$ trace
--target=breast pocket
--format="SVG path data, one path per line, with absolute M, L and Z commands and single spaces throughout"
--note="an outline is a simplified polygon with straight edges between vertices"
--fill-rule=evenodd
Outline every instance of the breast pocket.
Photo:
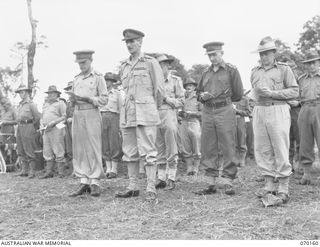
M 133 75 L 136 83 L 147 84 L 148 74 L 147 70 L 135 70 L 134 72 L 133 70 Z

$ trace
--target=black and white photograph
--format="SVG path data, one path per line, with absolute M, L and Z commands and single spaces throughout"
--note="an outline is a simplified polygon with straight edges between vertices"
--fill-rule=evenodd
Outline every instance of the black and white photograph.
M 320 0 L 223 0 L 0 0 L 0 159 L 0 246 L 96 246 L 133 244 L 133 240 L 158 240 L 151 242 L 138 241 L 137 245 L 189 245 L 193 244 L 244 245 L 272 244 L 279 246 L 318 246 L 320 234 Z M 131 240 L 118 242 L 109 240 Z

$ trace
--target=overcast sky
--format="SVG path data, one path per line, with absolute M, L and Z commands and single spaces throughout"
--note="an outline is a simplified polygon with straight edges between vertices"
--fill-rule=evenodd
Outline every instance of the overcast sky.
M 35 78 L 39 80 L 40 91 L 35 100 L 42 105 L 43 93 L 51 84 L 55 84 L 61 90 L 79 71 L 78 65 L 74 61 L 73 51 L 81 49 L 95 49 L 93 67 L 103 74 L 108 71 L 116 72 L 120 61 L 128 57 L 128 52 L 122 39 L 122 31 L 127 28 L 142 30 L 145 34 L 142 50 L 146 52 L 162 52 L 171 54 L 178 58 L 189 70 L 193 64 L 208 64 L 208 59 L 202 46 L 205 43 L 213 41 L 223 41 L 225 53 L 224 60 L 238 66 L 245 88 L 250 88 L 249 78 L 252 67 L 257 64 L 258 55 L 251 52 L 257 49 L 260 39 L 268 35 L 282 40 L 292 47 L 297 42 L 304 23 L 320 12 L 320 0 L 270 0 L 266 1 L 254 0 L 157 0 L 32 0 L 33 15 L 38 21 L 37 36 L 43 35 L 47 36 L 48 48 L 38 49 L 35 58 L 34 72 Z M 31 41 L 31 28 L 28 20 L 26 0 L 0 0 L 0 29 L 2 33 L 0 41 L 0 67 L 15 66 L 19 61 L 11 57 L 10 49 L 16 41 Z

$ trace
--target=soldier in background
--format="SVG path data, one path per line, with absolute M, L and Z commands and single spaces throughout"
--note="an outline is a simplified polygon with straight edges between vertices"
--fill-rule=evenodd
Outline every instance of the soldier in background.
M 199 170 L 200 161 L 201 155 L 200 149 L 201 145 L 200 141 L 201 133 L 201 128 L 200 124 L 202 105 L 197 99 L 196 90 L 197 84 L 194 79 L 188 78 L 183 85 L 186 91 L 185 94 L 185 103 L 182 109 L 177 113 L 181 119 L 181 124 L 179 130 L 181 141 L 181 154 L 184 160 L 187 167 L 187 175 L 190 176 L 197 175 Z
M 81 195 L 85 193 L 89 193 L 96 197 L 101 195 L 99 180 L 105 177 L 102 164 L 102 143 L 101 139 L 102 135 L 102 123 L 99 108 L 107 103 L 107 87 L 103 75 L 92 69 L 92 55 L 95 51 L 89 50 L 75 51 L 76 61 L 79 65 L 81 73 L 76 76 L 75 77 L 72 88 L 71 99 L 75 105 L 72 122 L 72 130 L 73 158 L 74 174 L 80 178 L 80 185 L 78 189 L 73 192 L 70 196 L 73 197 Z
M 73 160 L 72 143 L 72 120 L 74 109 L 74 105 L 70 100 L 70 95 L 68 101 L 67 99 L 66 108 L 66 119 L 65 124 L 66 122 L 65 135 L 65 150 L 66 166 L 67 166 L 69 170 L 69 174 L 72 174 L 73 172 L 73 165 L 72 158 Z M 67 87 L 64 88 L 65 92 L 69 92 L 72 88 L 73 84 L 73 81 L 69 81 L 71 82 L 68 82 Z
M 164 82 L 165 96 L 162 104 L 159 109 L 161 124 L 157 128 L 157 134 L 156 145 L 158 153 L 157 157 L 158 175 L 158 181 L 156 185 L 156 189 L 164 188 L 167 190 L 173 190 L 175 187 L 175 182 L 177 169 L 178 157 L 177 135 L 178 129 L 177 115 L 176 110 L 184 106 L 184 90 L 182 86 L 181 78 L 176 76 L 169 72 L 169 67 L 174 59 L 170 58 L 163 54 L 157 57 L 157 59 L 162 69 L 165 80 Z
M 240 100 L 243 93 L 243 87 L 239 72 L 236 67 L 226 62 L 222 59 L 223 53 L 222 47 L 224 43 L 220 42 L 212 42 L 204 45 L 208 57 L 211 62 L 211 66 L 202 74 L 197 90 L 200 102 L 204 105 L 202 112 L 201 147 L 201 166 L 206 173 L 205 175 L 212 178 L 210 186 L 206 189 L 194 193 L 199 195 L 212 194 L 216 192 L 216 179 L 219 174 L 219 159 L 218 154 L 220 149 L 223 155 L 223 162 L 222 177 L 221 181 L 224 186 L 224 193 L 232 196 L 235 192 L 233 188 L 233 181 L 236 177 L 237 173 L 237 168 L 234 161 L 235 145 L 236 118 L 232 103 Z
M 311 171 L 312 165 L 315 159 L 314 149 L 315 139 L 319 150 L 320 150 L 320 54 L 316 51 L 309 51 L 306 58 L 303 62 L 306 67 L 306 73 L 305 73 L 299 77 L 300 96 L 302 108 L 299 114 L 298 120 L 298 124 L 300 132 L 300 150 L 299 155 L 301 164 L 304 169 L 304 173 L 302 178 L 299 183 L 302 185 L 307 185 L 311 184 Z
M 37 158 L 35 152 L 37 148 L 36 137 L 36 130 L 39 125 L 40 115 L 36 106 L 30 98 L 31 89 L 28 88 L 24 85 L 20 85 L 15 92 L 19 94 L 21 100 L 17 109 L 17 122 L 18 126 L 17 131 L 17 151 L 21 166 L 22 169 L 19 175 L 24 177 L 27 176 L 34 179 L 35 175 L 36 162 Z
M 237 122 L 236 127 L 236 154 L 238 162 L 237 164 L 240 168 L 241 167 L 245 166 L 245 160 L 247 151 L 246 138 L 246 122 L 249 121 L 249 117 L 251 114 L 249 102 L 249 100 L 246 96 L 250 91 L 251 90 L 248 91 L 244 91 L 244 95 L 240 101 L 235 103 L 235 109 Z
M 65 131 L 65 127 L 61 128 L 57 125 L 60 123 L 64 123 L 66 119 L 66 104 L 59 99 L 61 92 L 57 90 L 56 86 L 53 85 L 49 87 L 47 92 L 48 96 L 47 101 L 43 106 L 42 117 L 40 121 L 40 125 L 43 129 L 43 156 L 46 162 L 46 171 L 44 175 L 38 178 L 43 179 L 50 178 L 54 176 L 54 170 L 55 162 L 57 165 L 59 178 L 65 177 L 65 145 L 64 141 Z
M 124 102 L 120 111 L 120 125 L 122 132 L 123 142 L 122 146 L 124 155 L 122 160 L 126 163 L 128 168 L 129 184 L 125 191 L 116 193 L 116 197 L 126 198 L 130 197 L 139 196 L 138 176 L 139 172 L 139 161 L 144 160 L 147 179 L 147 187 L 146 202 L 156 202 L 156 191 L 155 187 L 157 170 L 156 163 L 157 151 L 155 141 L 156 143 L 157 125 L 161 123 L 157 108 L 161 103 L 164 92 L 163 85 L 164 82 L 163 73 L 159 64 L 154 58 L 141 52 L 143 33 L 139 31 L 131 29 L 127 29 L 123 31 L 124 40 L 130 54 L 130 58 L 122 62 L 120 72 L 120 76 L 125 95 Z
M 253 127 L 254 133 L 255 155 L 257 164 L 265 178 L 265 187 L 257 193 L 257 197 L 265 197 L 268 193 L 277 194 L 278 198 L 285 204 L 289 198 L 289 178 L 292 172 L 292 167 L 289 161 L 289 140 L 290 116 L 290 108 L 286 101 L 298 97 L 298 86 L 293 73 L 288 65 L 275 61 L 275 56 L 277 48 L 271 37 L 265 37 L 260 42 L 257 52 L 259 53 L 261 64 L 253 69 L 251 75 L 251 83 L 257 100 L 253 112 Z M 279 181 L 279 186 L 277 187 L 275 181 Z
M 118 75 L 111 73 L 106 73 L 104 77 L 107 85 L 108 91 L 108 103 L 100 108 L 102 119 L 102 157 L 105 163 L 106 167 L 106 175 L 107 179 L 112 179 L 117 177 L 118 164 L 121 160 L 123 155 L 122 148 L 122 140 L 119 127 L 120 123 L 120 109 L 122 105 L 123 101 L 123 95 L 124 93 L 119 82 L 120 79 Z

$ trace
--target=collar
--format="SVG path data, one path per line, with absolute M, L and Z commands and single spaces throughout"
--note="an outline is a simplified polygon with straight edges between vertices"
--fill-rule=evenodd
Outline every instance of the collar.
M 320 69 L 317 73 L 312 76 L 310 73 L 307 73 L 307 77 L 314 78 L 312 77 L 320 76 Z
M 19 105 L 22 105 L 26 103 L 30 103 L 31 101 L 30 97 L 29 99 L 25 99 L 21 101 L 20 101 Z
M 278 68 L 279 65 L 277 61 L 275 60 L 273 64 L 270 68 L 266 69 L 265 69 L 261 63 L 260 64 L 258 67 L 258 69 L 260 69 L 269 70 L 275 67 Z
M 218 69 L 219 71 L 220 67 L 224 69 L 226 69 L 226 64 L 223 59 L 222 61 L 219 65 L 219 69 Z M 212 63 L 209 69 L 214 72 Z
M 144 59 L 145 54 L 142 52 L 141 51 L 138 57 L 137 62 L 139 61 L 143 61 Z M 130 57 L 124 61 L 128 64 L 132 64 L 131 65 L 133 64 L 131 60 L 132 56 L 130 54 Z
M 85 74 L 81 73 L 81 76 L 82 74 L 84 79 L 89 77 L 89 76 L 93 75 L 93 69 L 91 66 L 90 71 L 87 75 L 83 75 Z

